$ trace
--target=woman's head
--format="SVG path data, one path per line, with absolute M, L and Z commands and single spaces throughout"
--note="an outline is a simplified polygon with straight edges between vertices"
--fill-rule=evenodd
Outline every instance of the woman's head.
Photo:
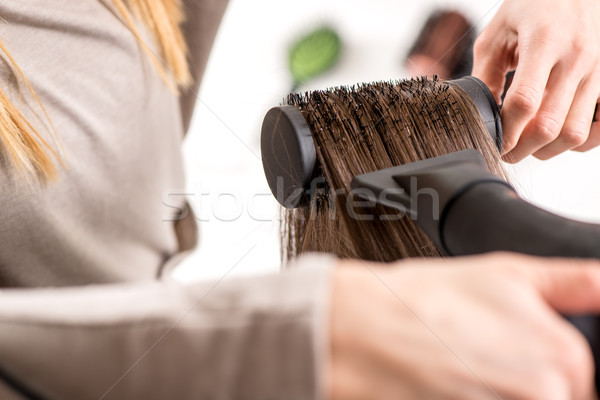
M 418 79 L 398 82 L 382 82 L 288 96 L 288 104 L 295 106 L 302 112 L 311 130 L 317 154 L 317 176 L 323 177 L 325 183 L 312 196 L 309 205 L 295 210 L 283 210 L 282 229 L 282 246 L 284 259 L 290 259 L 302 252 L 317 251 L 333 253 L 341 257 L 356 258 L 379 261 L 390 261 L 405 257 L 436 256 L 441 255 L 433 244 L 410 219 L 381 206 L 361 206 L 350 193 L 350 182 L 354 176 L 470 148 L 479 149 L 488 161 L 490 170 L 505 178 L 500 162 L 500 156 L 494 141 L 483 124 L 476 108 L 470 99 L 459 87 L 437 80 Z

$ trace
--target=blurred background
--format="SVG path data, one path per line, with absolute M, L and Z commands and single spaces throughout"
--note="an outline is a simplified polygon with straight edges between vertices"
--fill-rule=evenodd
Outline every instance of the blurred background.
M 262 119 L 269 108 L 281 103 L 294 84 L 288 65 L 288 52 L 293 43 L 317 28 L 326 25 L 337 31 L 342 43 L 342 50 L 335 66 L 323 74 L 302 84 L 297 90 L 324 89 L 331 86 L 410 77 L 403 64 L 406 55 L 429 15 L 437 9 L 455 9 L 470 19 L 476 33 L 480 32 L 492 17 L 500 4 L 498 0 L 407 1 L 403 0 L 306 0 L 299 2 L 284 0 L 231 0 L 219 31 L 202 85 L 191 129 L 184 145 L 188 181 L 187 193 L 198 218 L 200 227 L 200 244 L 197 250 L 176 268 L 175 277 L 179 280 L 215 279 L 276 271 L 280 269 L 278 207 L 271 195 L 262 171 L 259 140 Z M 600 149 L 584 154 L 568 153 L 544 163 L 531 158 L 510 169 L 520 193 L 531 201 L 546 208 L 570 217 L 600 223 Z

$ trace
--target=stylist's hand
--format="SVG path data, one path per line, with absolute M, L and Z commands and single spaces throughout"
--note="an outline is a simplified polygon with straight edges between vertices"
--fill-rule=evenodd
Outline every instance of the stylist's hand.
M 475 46 L 473 75 L 483 80 L 491 88 L 498 101 L 503 90 L 505 73 L 517 68 L 514 80 L 507 94 L 502 112 L 504 135 L 504 160 L 511 162 L 517 162 L 531 154 L 540 159 L 548 159 L 570 149 L 585 151 L 600 145 L 600 124 L 593 123 L 596 104 L 600 95 L 600 0 L 505 0 L 496 15 L 477 40 Z
M 469 399 L 590 400 L 594 398 L 593 374 L 594 368 L 591 352 L 583 336 L 554 310 L 568 314 L 600 311 L 600 264 L 595 262 L 548 260 L 505 254 L 495 254 L 490 256 L 434 261 L 404 261 L 391 268 L 358 262 L 342 262 L 335 275 L 331 319 L 331 357 L 328 389 L 332 400 L 373 399 Z

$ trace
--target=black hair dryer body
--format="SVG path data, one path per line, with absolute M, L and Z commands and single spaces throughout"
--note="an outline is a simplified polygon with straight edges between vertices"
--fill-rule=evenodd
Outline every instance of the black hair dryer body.
M 473 255 L 497 251 L 506 251 L 544 257 L 600 259 L 600 225 L 571 220 L 546 211 L 520 198 L 510 184 L 490 173 L 483 157 L 478 151 L 471 149 L 355 177 L 351 184 L 354 190 L 366 191 L 379 203 L 406 212 L 429 237 L 449 256 Z M 591 346 L 597 367 L 600 363 L 600 315 L 567 317 L 586 337 Z M 395 197 L 381 195 L 394 188 Z M 600 374 L 596 369 L 596 386 L 600 388 Z

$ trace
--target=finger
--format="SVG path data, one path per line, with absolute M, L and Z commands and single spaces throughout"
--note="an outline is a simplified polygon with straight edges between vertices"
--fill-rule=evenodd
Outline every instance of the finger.
M 564 314 L 592 313 L 600 311 L 600 265 L 599 261 L 575 260 L 565 260 L 553 259 L 541 260 L 534 258 L 529 258 L 532 267 L 525 272 L 530 273 L 531 282 L 545 301 L 554 309 Z
M 592 123 L 589 135 L 587 141 L 582 145 L 572 150 L 579 152 L 583 152 L 588 151 L 600 145 L 600 111 L 596 108 L 596 114 Z
M 500 103 L 505 83 L 505 77 L 510 68 L 510 63 L 511 53 L 515 49 L 507 49 L 500 45 L 500 41 L 494 40 L 490 42 L 483 33 L 477 39 L 474 46 L 474 57 L 472 75 L 480 79 L 488 86 L 495 98 L 497 103 Z
M 542 261 L 538 259 L 535 267 L 530 270 L 534 276 L 533 283 L 542 299 L 555 311 L 564 315 L 577 315 L 591 313 L 597 313 L 600 309 L 600 263 L 596 261 L 570 260 L 548 260 Z M 566 336 L 566 330 L 560 335 L 555 337 L 559 339 L 555 344 L 562 348 L 561 364 L 571 383 L 571 395 L 563 398 L 582 399 L 591 399 L 594 392 L 594 361 L 589 347 L 581 333 L 576 331 L 576 327 L 569 324 L 564 320 L 560 319 L 571 332 L 576 333 L 579 338 L 581 345 L 576 345 L 574 335 Z M 559 330 L 554 328 L 553 333 L 558 334 Z
M 560 133 L 558 137 L 551 143 L 534 153 L 535 157 L 544 160 L 551 158 L 563 152 L 583 145 L 588 139 L 592 125 L 599 89 L 596 79 L 587 79 L 580 85 L 570 110 Z
M 503 132 L 503 150 L 505 154 L 511 151 L 516 145 L 523 130 L 537 112 L 541 104 L 548 79 L 556 61 L 556 57 L 553 51 L 549 51 L 541 41 L 530 40 L 520 51 L 519 59 L 512 85 L 508 91 L 502 110 Z
M 517 162 L 532 154 L 557 139 L 562 129 L 576 94 L 582 77 L 575 72 L 565 64 L 559 64 L 554 68 L 548 81 L 542 103 L 539 109 L 523 130 L 516 146 L 506 155 L 506 159 Z

